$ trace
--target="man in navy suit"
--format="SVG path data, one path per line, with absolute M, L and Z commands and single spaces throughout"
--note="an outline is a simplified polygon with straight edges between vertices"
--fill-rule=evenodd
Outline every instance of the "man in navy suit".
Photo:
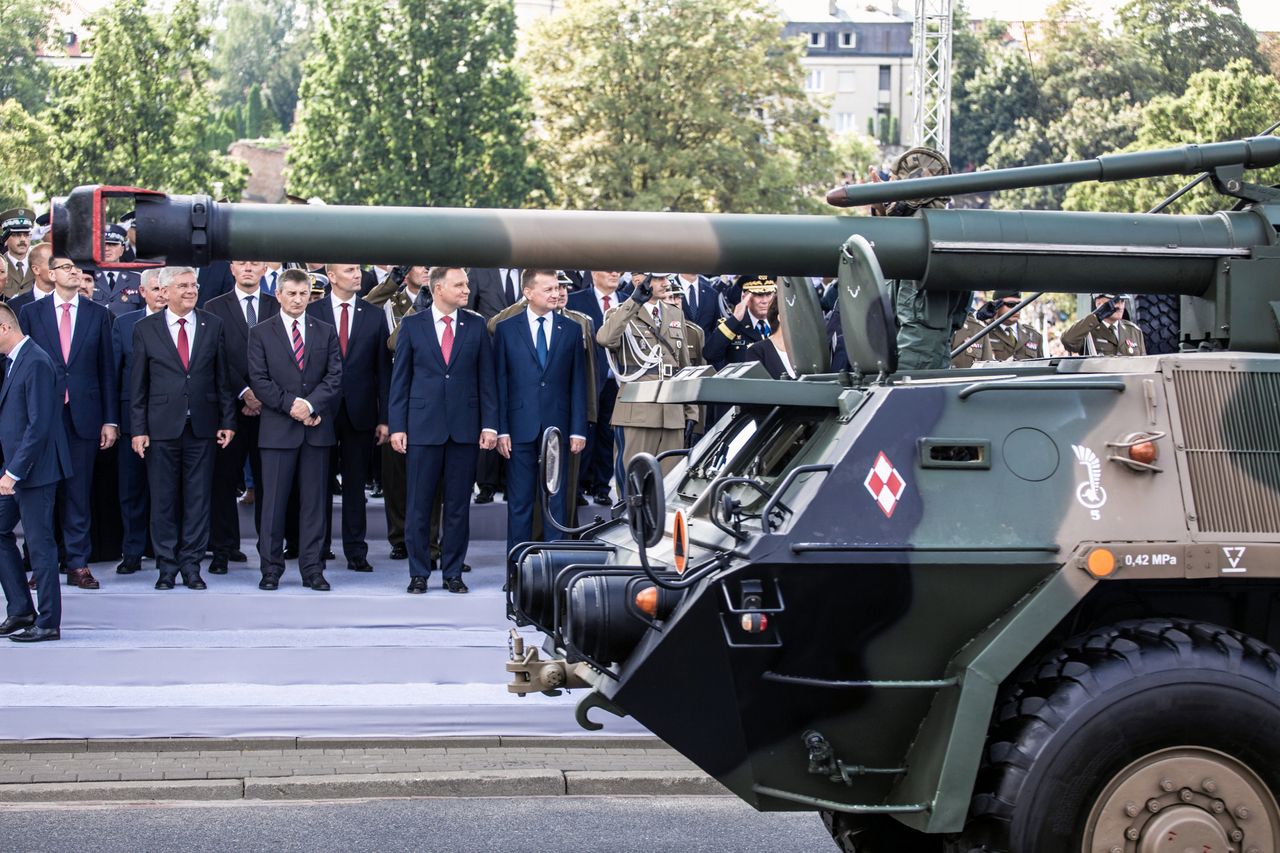
M 57 550 L 53 530 L 53 516 L 57 484 L 70 472 L 70 457 L 62 424 L 53 361 L 28 337 L 24 336 L 11 309 L 0 304 L 0 351 L 4 356 L 5 379 L 0 392 L 0 449 L 5 461 L 0 484 L 0 584 L 7 601 L 6 619 L 0 625 L 0 635 L 19 642 L 59 640 L 61 609 Z M 34 570 L 41 608 L 36 614 L 13 531 L 20 517 Z
M 130 271 L 120 271 L 107 269 L 94 272 L 94 282 L 93 301 L 113 309 L 113 315 L 143 308 L 144 301 L 139 291 L 140 285 L 140 277 L 138 273 Z M 118 225 L 109 225 L 104 234 L 104 259 L 109 265 L 121 261 L 128 242 L 125 229 Z
M 121 435 L 118 444 L 118 490 L 123 531 L 122 543 L 123 558 L 116 571 L 120 574 L 131 574 L 141 570 L 141 562 L 149 540 L 149 493 L 145 463 L 132 449 L 133 432 L 131 415 L 132 395 L 133 333 L 136 324 L 141 318 L 164 311 L 167 303 L 166 289 L 160 286 L 158 269 L 148 269 L 141 276 L 140 291 L 146 304 L 144 309 L 120 315 L 111 326 L 116 377 L 120 401 Z
M 206 302 L 206 311 L 222 320 L 228 370 L 236 403 L 236 431 L 233 441 L 215 454 L 210 539 L 212 558 L 209 568 L 210 574 L 227 574 L 229 561 L 243 562 L 247 558 L 240 550 L 241 535 L 236 491 L 242 479 L 246 457 L 255 484 L 261 483 L 261 461 L 258 439 L 262 405 L 250 386 L 247 360 L 249 331 L 253 325 L 279 315 L 279 305 L 275 298 L 262 291 L 261 283 L 266 267 L 266 263 L 255 261 L 234 261 L 229 264 L 237 284 L 233 290 Z M 254 500 L 255 537 L 261 535 L 262 502 Z
M 508 552 L 518 544 L 532 539 L 533 509 L 539 495 L 537 472 L 540 440 L 545 429 L 557 426 L 562 437 L 568 437 L 571 454 L 581 453 L 585 445 L 587 429 L 587 371 L 581 326 L 552 311 L 560 298 L 556 270 L 525 269 L 522 275 L 522 290 L 529 307 L 498 324 L 494 336 L 494 356 L 498 397 L 498 452 L 508 460 Z M 550 505 L 552 514 L 561 524 L 570 525 L 568 490 L 563 488 Z M 562 459 L 562 481 L 567 483 L 567 457 Z M 552 526 L 546 525 L 543 532 L 551 532 Z
M 342 360 L 335 328 L 306 314 L 312 284 L 304 271 L 289 269 L 281 274 L 276 294 L 281 313 L 249 330 L 248 366 L 250 387 L 262 405 L 259 439 L 262 473 L 262 533 L 258 543 L 262 575 L 259 589 L 276 590 L 285 567 L 283 542 L 286 514 L 296 484 L 299 513 L 299 569 L 305 586 L 318 592 L 331 589 L 323 573 L 322 545 L 329 480 L 329 458 L 336 441 L 333 416 L 342 392 Z
M 232 391 L 227 374 L 221 320 L 195 308 L 198 288 L 195 268 L 166 266 L 158 279 L 167 296 L 167 308 L 137 321 L 134 326 L 131 383 L 132 449 L 146 461 L 151 498 L 151 528 L 159 577 L 155 586 L 157 590 L 171 590 L 179 572 L 190 590 L 206 589 L 199 570 L 208 542 L 215 442 L 223 448 L 233 439 L 235 422 Z
M 230 268 L 229 261 L 213 261 L 207 266 L 198 269 L 197 273 L 200 292 L 197 307 L 202 309 L 212 299 L 229 292 L 235 288 L 235 280 Z
M 68 568 L 68 584 L 83 589 L 99 589 L 99 583 L 88 570 L 91 490 L 94 464 L 98 449 L 110 449 L 118 439 L 119 404 L 111 339 L 110 316 L 106 309 L 79 295 L 80 275 L 68 259 L 52 256 L 51 267 L 55 274 L 55 292 L 24 307 L 19 319 L 24 330 L 52 359 L 56 377 L 55 395 L 63 399 L 62 417 L 71 456 L 71 472 L 59 485 L 56 512 L 61 524 L 65 562 Z
M 326 269 L 330 284 L 330 295 L 309 304 L 306 313 L 336 328 L 342 364 L 343 385 L 333 419 L 337 442 L 330 463 L 341 474 L 342 494 L 342 543 L 349 570 L 361 572 L 372 571 L 368 556 L 365 485 L 371 472 L 373 446 L 385 443 L 388 437 L 387 414 L 391 369 L 391 352 L 387 346 L 389 329 L 385 312 L 375 308 L 358 295 L 361 285 L 361 269 L 356 264 L 329 264 Z M 333 494 L 327 489 L 325 551 L 330 550 Z
M 673 282 L 678 284 L 681 290 L 681 306 L 686 318 L 703 329 L 704 335 L 709 334 L 720 317 L 719 295 L 705 276 L 692 273 L 679 273 Z
M 612 416 L 618 392 L 618 385 L 607 360 L 605 349 L 593 340 L 596 350 L 596 368 L 597 420 L 589 435 L 581 468 L 582 489 L 592 496 L 596 504 L 608 506 L 611 502 L 609 491 L 614 472 L 614 454 L 615 440 Z M 590 317 L 597 333 L 603 324 L 604 313 L 617 305 L 627 295 L 619 293 L 620 272 L 615 271 L 592 271 L 593 287 L 569 294 L 566 306 Z
M 442 537 L 442 571 L 445 588 L 456 594 L 468 591 L 460 576 L 469 538 L 469 504 L 475 477 L 478 450 L 496 447 L 498 414 L 491 345 L 483 318 L 463 308 L 469 300 L 468 273 L 458 268 L 432 267 L 427 278 L 433 301 L 430 310 L 406 316 L 399 327 L 392 377 L 389 415 L 392 449 L 407 454 L 407 490 L 406 535 L 410 564 L 409 593 L 425 593 L 431 569 L 429 521 L 438 486 L 443 489 Z

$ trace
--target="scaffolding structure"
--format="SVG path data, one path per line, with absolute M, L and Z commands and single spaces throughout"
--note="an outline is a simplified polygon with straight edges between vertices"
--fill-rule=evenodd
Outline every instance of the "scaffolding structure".
M 952 31 L 952 0 L 916 0 L 913 33 L 913 92 L 914 98 L 912 136 L 913 145 L 934 148 L 949 158 L 951 91 Z

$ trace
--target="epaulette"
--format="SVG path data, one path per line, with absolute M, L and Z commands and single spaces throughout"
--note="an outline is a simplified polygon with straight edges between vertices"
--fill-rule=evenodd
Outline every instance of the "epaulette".
M 728 327 L 728 318 L 722 318 L 717 327 L 718 331 L 731 341 L 735 340 L 739 336 Z

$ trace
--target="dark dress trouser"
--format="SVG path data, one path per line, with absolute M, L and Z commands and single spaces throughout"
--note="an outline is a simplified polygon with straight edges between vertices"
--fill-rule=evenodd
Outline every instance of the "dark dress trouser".
M 279 579 L 285 570 L 284 551 L 285 522 L 291 497 L 296 499 L 299 511 L 298 525 L 299 570 L 304 580 L 310 580 L 324 570 L 321 550 L 325 527 L 324 515 L 327 505 L 330 447 L 317 447 L 304 443 L 298 447 L 286 449 L 261 448 L 262 486 L 262 532 L 258 544 L 263 576 Z
M 66 563 L 69 569 L 87 568 L 89 561 L 91 546 L 90 534 L 93 472 L 100 441 L 96 438 L 88 439 L 80 438 L 75 432 L 72 422 L 70 406 L 64 404 L 63 411 L 64 426 L 71 456 L 72 471 L 68 477 L 57 484 L 56 512 L 60 523 Z
M 122 548 L 124 559 L 140 560 L 148 549 L 150 512 L 146 464 L 132 449 L 132 435 L 121 433 L 115 449 L 118 459 L 118 497 L 123 531 Z
M 19 617 L 36 613 L 17 546 L 14 530 L 20 518 L 23 523 L 25 544 L 30 554 L 40 603 L 36 626 L 43 629 L 60 629 L 61 596 L 57 549 L 53 534 L 53 519 L 57 484 L 51 483 L 45 486 L 16 488 L 14 494 L 0 496 L 0 585 L 7 601 L 7 617 Z
M 240 411 L 243 403 L 237 400 L 236 427 L 234 438 L 227 447 L 216 450 L 214 465 L 215 474 L 212 497 L 212 523 L 210 535 L 210 549 L 216 557 L 225 559 L 230 552 L 240 549 L 241 538 L 237 492 L 247 457 L 254 483 L 261 484 L 261 461 L 257 446 L 260 421 L 260 416 L 249 416 Z M 254 501 L 255 536 L 260 534 L 262 510 L 261 503 Z
M 409 555 L 411 577 L 429 577 L 431 569 L 430 546 L 430 524 L 431 510 L 439 490 L 443 492 L 443 508 L 440 526 L 441 542 L 441 568 L 444 579 L 460 578 L 469 540 L 470 505 L 479 451 L 477 443 L 462 444 L 451 440 L 439 445 L 409 445 L 407 458 L 406 543 Z
M 370 471 L 376 432 L 371 429 L 357 429 L 351 422 L 344 402 L 333 421 L 338 443 L 332 450 L 331 469 L 341 475 L 341 534 L 344 556 L 350 561 L 368 558 L 367 526 L 365 485 Z M 330 548 L 332 539 L 333 494 L 327 488 L 326 527 L 324 542 L 326 549 Z
M 196 438 L 188 421 L 180 438 L 168 440 L 151 439 L 145 458 L 151 497 L 151 525 L 153 544 L 160 578 L 173 580 L 179 572 L 186 580 L 198 572 L 208 544 L 215 441 L 211 438 Z

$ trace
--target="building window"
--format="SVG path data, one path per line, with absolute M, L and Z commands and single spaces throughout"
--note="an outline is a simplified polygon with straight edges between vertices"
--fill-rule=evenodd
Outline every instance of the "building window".
M 838 72 L 838 91 L 844 93 L 856 92 L 856 71 L 842 70 Z
M 882 64 L 879 68 L 879 91 L 888 91 L 891 87 L 891 66 Z
M 837 133 L 847 133 L 857 131 L 856 116 L 853 112 L 841 112 L 835 114 L 834 124 L 834 128 Z
M 809 92 L 819 92 L 823 90 L 824 79 L 822 70 L 812 69 L 806 72 L 805 86 L 805 90 Z
M 809 48 L 823 48 L 825 45 L 824 33 L 818 32 L 812 32 L 808 34 Z
M 840 33 L 840 44 L 841 48 L 850 49 L 856 48 L 856 34 L 852 31 L 848 31 Z

